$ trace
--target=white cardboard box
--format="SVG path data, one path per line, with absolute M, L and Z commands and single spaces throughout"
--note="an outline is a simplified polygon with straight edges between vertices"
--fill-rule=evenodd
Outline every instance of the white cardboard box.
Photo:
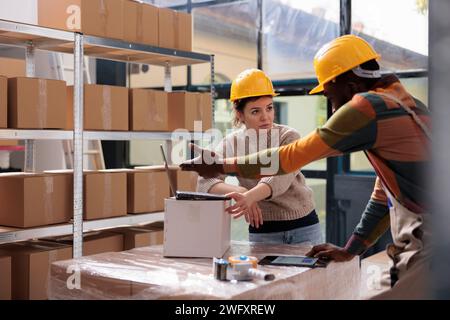
M 167 257 L 202 257 L 207 258 L 218 257 L 222 257 L 230 245 L 230 234 L 231 222 L 230 215 L 225 212 L 225 208 L 229 205 L 229 201 L 199 201 L 177 200 L 173 198 L 165 199 L 164 241 L 164 246 L 163 255 Z

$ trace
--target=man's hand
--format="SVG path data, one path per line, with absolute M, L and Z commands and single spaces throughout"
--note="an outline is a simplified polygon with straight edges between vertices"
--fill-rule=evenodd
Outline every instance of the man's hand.
M 343 248 L 336 246 L 332 244 L 327 243 L 315 246 L 305 255 L 312 257 L 318 258 L 326 260 L 333 260 L 338 262 L 342 262 L 351 260 L 355 255 L 348 252 Z
M 262 213 L 257 203 L 249 198 L 245 193 L 232 192 L 226 195 L 232 198 L 237 202 L 232 206 L 228 207 L 226 210 L 228 213 L 232 214 L 234 219 L 236 219 L 244 215 L 247 223 L 251 225 L 256 228 L 263 224 L 263 220 Z
M 199 153 L 200 155 L 190 160 L 188 160 L 180 164 L 180 168 L 184 171 L 195 171 L 201 176 L 205 178 L 211 178 L 216 177 L 224 173 L 223 160 L 213 151 L 206 149 L 204 149 L 194 144 L 188 145 L 195 151 Z

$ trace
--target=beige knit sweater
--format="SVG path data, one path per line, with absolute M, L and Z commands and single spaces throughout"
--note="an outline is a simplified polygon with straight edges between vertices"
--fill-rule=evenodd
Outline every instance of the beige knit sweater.
M 238 177 L 239 185 L 249 190 L 261 183 L 265 183 L 271 188 L 272 192 L 271 197 L 258 203 L 263 215 L 263 221 L 294 220 L 308 215 L 315 207 L 312 190 L 305 183 L 305 178 L 299 170 L 298 172 L 279 176 L 267 177 L 260 179 L 249 179 Z M 299 134 L 295 129 L 282 125 L 274 124 L 270 134 L 257 137 L 258 143 L 251 143 L 248 137 L 252 134 L 245 128 L 236 131 L 228 135 L 217 145 L 216 152 L 226 157 L 241 156 L 268 148 L 275 147 L 288 144 L 300 138 Z M 208 192 L 215 184 L 224 182 L 225 176 L 210 179 L 199 178 L 197 187 L 199 192 Z

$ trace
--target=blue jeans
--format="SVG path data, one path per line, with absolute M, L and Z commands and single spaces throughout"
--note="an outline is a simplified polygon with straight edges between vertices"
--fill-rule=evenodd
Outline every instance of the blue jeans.
M 323 243 L 321 228 L 319 223 L 312 225 L 308 226 L 294 229 L 288 231 L 268 233 L 249 233 L 249 242 L 259 242 L 271 244 L 304 244 L 315 245 Z

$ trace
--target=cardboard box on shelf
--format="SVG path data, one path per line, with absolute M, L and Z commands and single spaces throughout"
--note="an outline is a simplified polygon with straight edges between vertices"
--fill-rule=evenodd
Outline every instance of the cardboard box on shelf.
M 66 101 L 66 81 L 22 77 L 8 78 L 8 127 L 19 129 L 65 129 L 66 111 L 63 101 Z
M 177 190 L 180 191 L 196 191 L 197 187 L 198 175 L 196 172 L 178 170 L 176 171 L 177 175 Z
M 170 197 L 168 179 L 166 173 L 160 169 L 150 169 L 148 170 L 136 170 L 128 171 L 127 173 L 128 213 L 137 213 L 156 212 L 164 210 L 164 199 Z
M 11 257 L 1 253 L 1 250 L 0 253 L 0 300 L 10 300 L 11 298 Z
M 11 256 L 12 272 L 12 299 L 29 300 L 43 300 L 48 298 L 47 294 L 48 278 L 51 263 L 56 261 L 72 259 L 72 246 L 44 241 L 28 241 L 2 245 L 0 247 L 0 254 L 6 254 Z
M 192 15 L 187 13 L 177 11 L 175 17 L 175 49 L 186 51 L 192 51 Z
M 84 174 L 84 200 L 84 219 L 89 220 L 121 216 L 125 216 L 127 213 L 127 175 L 125 171 L 121 170 L 103 170 L 99 171 L 86 171 Z
M 102 85 L 86 84 L 84 87 L 84 130 L 128 131 L 128 89 L 123 87 Z M 73 85 L 67 88 L 67 114 L 66 129 L 73 130 Z
M 170 131 L 182 128 L 192 132 L 193 131 L 206 131 L 212 127 L 212 113 L 211 98 L 210 94 L 179 91 L 181 92 L 173 92 L 169 93 L 169 114 L 173 115 L 169 119 L 169 127 Z M 199 121 L 196 126 L 195 121 Z
M 38 24 L 46 27 L 71 31 L 81 32 L 87 35 L 91 35 L 108 38 L 119 39 L 123 39 L 124 25 L 124 17 L 123 13 L 124 7 L 124 0 L 38 0 Z
M 124 250 L 130 250 L 135 248 L 148 246 L 155 245 L 163 245 L 163 229 L 147 229 L 140 227 L 124 227 L 110 230 L 111 232 L 116 233 L 122 234 L 124 238 Z
M 198 174 L 196 172 L 182 171 L 179 167 L 174 165 L 169 165 L 169 174 L 174 184 L 174 188 L 179 191 L 196 191 L 197 187 Z M 163 171 L 165 170 L 163 165 L 156 165 L 154 166 L 136 166 L 134 170 L 154 170 L 159 171 L 159 170 Z M 166 172 L 165 174 L 167 180 L 168 180 Z M 173 195 L 171 191 L 171 197 Z
M 142 89 L 130 89 L 130 96 L 129 106 L 130 114 L 129 118 L 130 122 L 130 130 L 135 131 L 169 131 L 168 123 L 169 119 L 168 112 L 168 93 L 163 91 Z
M 88 256 L 108 252 L 118 252 L 123 251 L 123 235 L 117 233 L 106 231 L 95 231 L 83 234 L 83 256 Z M 66 235 L 68 236 L 63 236 L 47 238 L 42 240 L 55 242 L 68 245 L 72 245 L 73 241 L 73 235 Z
M 123 4 L 124 8 L 124 40 L 129 42 L 145 44 L 154 46 L 158 46 L 158 38 L 159 34 L 158 27 L 158 8 L 149 4 L 141 3 L 131 0 L 124 0 Z
M 175 28 L 176 18 L 177 13 L 173 10 L 166 8 L 159 8 L 158 12 L 159 16 L 159 46 L 165 48 L 170 48 L 174 49 L 176 47 L 175 34 L 178 30 Z
M 176 200 L 171 198 L 165 200 L 164 231 L 164 256 L 173 257 L 203 257 L 208 258 L 217 257 L 221 257 L 230 246 L 230 215 L 225 210 L 228 202 L 224 201 L 194 201 Z
M 15 227 L 34 227 L 68 222 L 73 217 L 73 179 L 71 175 L 63 174 L 43 174 L 21 173 L 6 173 L 0 175 L 0 217 L 0 225 Z
M 18 140 L 0 140 L 0 146 L 17 146 L 18 144 Z
M 26 75 L 26 67 L 25 60 L 23 59 L 14 58 L 6 57 L 0 57 L 0 65 L 1 75 L 5 77 L 11 78 L 12 77 L 25 77 Z
M 7 87 L 8 81 L 6 77 L 0 76 L 0 128 L 7 128 L 7 94 L 8 92 Z

